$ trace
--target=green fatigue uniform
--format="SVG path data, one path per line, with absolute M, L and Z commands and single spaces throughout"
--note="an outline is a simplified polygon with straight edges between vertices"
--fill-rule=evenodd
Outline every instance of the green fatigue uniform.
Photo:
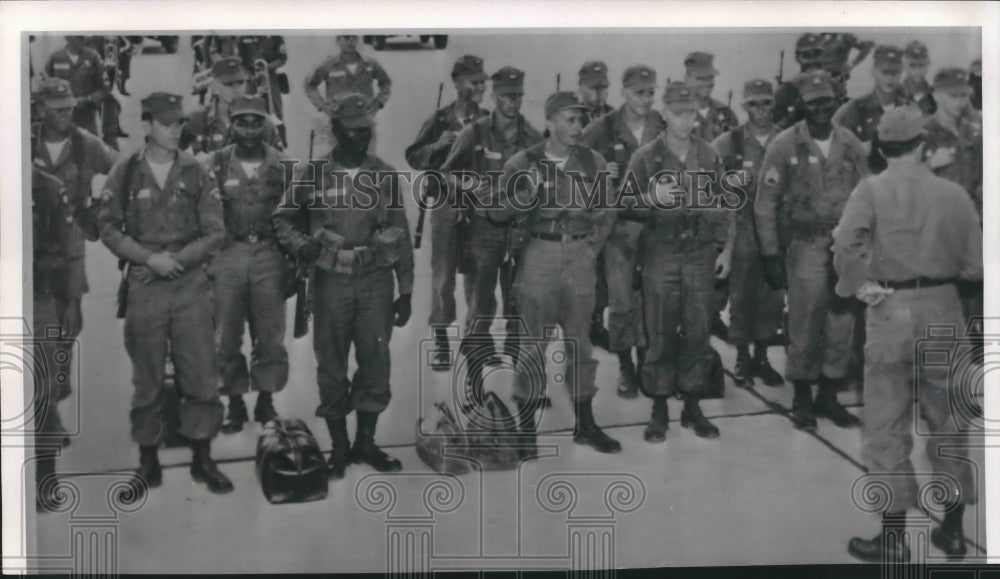
M 868 280 L 895 290 L 878 305 L 868 307 L 865 353 L 865 414 L 863 424 L 863 457 L 870 476 L 888 489 L 892 504 L 885 509 L 896 513 L 918 505 L 917 485 L 910 460 L 913 443 L 914 397 L 918 400 L 923 418 L 932 434 L 926 437 L 928 458 L 935 472 L 946 475 L 947 499 L 970 504 L 976 502 L 977 484 L 968 454 L 969 442 L 961 430 L 966 427 L 951 409 L 961 381 L 955 379 L 955 359 L 961 356 L 958 341 L 932 338 L 936 352 L 950 352 L 951 365 L 935 365 L 917 351 L 914 345 L 929 337 L 928 328 L 936 325 L 962 329 L 965 325 L 954 280 L 979 280 L 983 277 L 982 236 L 972 202 L 962 187 L 935 176 L 924 165 L 904 170 L 890 167 L 883 173 L 862 181 L 852 193 L 835 232 L 834 262 L 839 278 L 836 289 L 839 296 L 850 297 Z
M 605 282 L 605 301 L 609 311 L 609 345 L 612 351 L 624 351 L 634 347 L 642 348 L 646 346 L 641 289 L 633 288 L 633 276 L 638 256 L 639 236 L 643 229 L 642 216 L 633 209 L 618 207 L 616 211 L 617 217 L 602 252 L 598 270 L 599 275 L 603 274 Z M 604 116 L 587 126 L 580 138 L 579 144 L 593 149 L 604 157 L 618 163 L 620 175 L 613 183 L 617 192 L 623 184 L 628 161 L 639 147 L 655 139 L 666 128 L 660 114 L 652 110 L 647 113 L 639 141 L 625 123 L 625 112 L 622 108 L 615 112 Z M 600 302 L 601 285 L 599 277 L 597 294 Z M 614 200 L 613 191 L 608 192 Z
M 215 354 L 211 285 L 203 267 L 223 242 L 225 235 L 222 206 L 214 177 L 189 154 L 178 151 L 162 188 L 158 185 L 145 156 L 145 145 L 134 154 L 117 162 L 109 174 L 99 217 L 101 239 L 115 255 L 128 261 L 128 306 L 125 318 L 125 344 L 133 365 L 132 437 L 141 446 L 158 446 L 166 432 L 161 415 L 166 358 L 169 348 L 175 369 L 177 384 L 183 397 L 180 409 L 180 434 L 194 442 L 215 438 L 222 422 L 223 408 L 218 395 L 218 368 Z M 160 278 L 144 283 L 139 272 L 151 254 L 168 251 L 185 270 L 177 279 Z
M 642 370 L 642 385 L 646 394 L 655 397 L 682 394 L 699 399 L 710 383 L 708 373 L 714 354 L 709 342 L 711 321 L 716 313 L 714 289 L 716 259 L 735 231 L 734 212 L 719 205 L 715 209 L 667 208 L 662 206 L 670 201 L 664 197 L 659 206 L 646 204 L 643 212 L 648 214 L 640 248 L 645 326 L 648 337 L 648 348 Z M 708 188 L 709 197 L 694 193 L 690 171 L 714 171 L 714 175 L 721 175 L 722 166 L 718 153 L 706 142 L 692 133 L 687 159 L 679 159 L 668 149 L 665 133 L 639 148 L 632 157 L 628 169 L 643 194 L 653 196 L 657 184 L 652 180 L 659 171 L 676 171 L 682 173 L 679 185 L 685 189 L 685 206 L 697 199 L 703 204 L 720 193 L 717 182 Z
M 695 127 L 694 134 L 698 136 L 706 142 L 710 142 L 716 138 L 721 134 L 734 127 L 738 126 L 739 122 L 735 114 L 729 106 L 714 99 L 711 99 L 711 105 L 706 109 L 699 109 Z
M 390 402 L 390 340 L 393 326 L 394 272 L 400 294 L 412 294 L 414 275 L 413 249 L 405 212 L 396 182 L 388 176 L 396 171 L 376 156 L 368 155 L 358 170 L 347 170 L 328 156 L 320 176 L 306 185 L 292 186 L 290 203 L 278 207 L 272 219 L 280 242 L 293 256 L 312 238 L 322 244 L 323 250 L 313 269 L 309 301 L 314 315 L 313 344 L 318 366 L 317 376 L 320 402 L 315 415 L 330 419 L 343 418 L 353 410 L 364 413 L 381 413 Z M 354 345 L 358 371 L 350 378 L 348 354 Z M 302 174 L 313 175 L 311 165 L 298 165 L 296 183 L 303 183 Z
M 461 249 L 468 252 L 467 288 L 472 291 L 467 296 L 466 334 L 472 331 L 476 320 L 493 318 L 497 313 L 496 292 L 498 280 L 501 286 L 504 316 L 513 316 L 514 312 L 510 310 L 511 298 L 509 294 L 511 270 L 501 267 L 507 254 L 508 224 L 497 220 L 484 211 L 472 211 L 472 201 L 457 200 L 459 207 L 469 208 L 466 212 L 468 234 Z M 484 179 L 489 179 L 487 172 L 496 172 L 492 182 L 496 186 L 504 165 L 514 154 L 542 141 L 542 135 L 520 114 L 514 121 L 514 134 L 508 138 L 496 128 L 496 111 L 466 126 L 458 135 L 442 167 L 442 171 L 468 171 L 477 173 Z M 491 186 L 491 182 L 487 180 L 474 193 L 484 207 L 495 203 L 500 193 Z M 523 73 L 517 72 L 522 79 Z
M 460 248 L 457 224 L 458 215 L 454 207 L 455 200 L 448 190 L 436 179 L 427 179 L 427 196 L 449 195 L 449 202 L 436 205 L 431 211 L 431 250 L 432 290 L 429 322 L 431 326 L 448 326 L 456 320 L 455 287 Z M 471 115 L 460 117 L 456 108 L 456 102 L 435 112 L 423 125 L 414 143 L 405 150 L 406 159 L 411 168 L 421 171 L 440 170 L 448 156 L 449 148 L 434 150 L 434 145 L 445 131 L 458 132 L 471 123 L 488 115 L 488 111 L 476 107 Z M 453 69 L 452 76 L 485 75 L 482 71 L 482 60 L 471 58 L 458 59 Z M 472 292 L 472 276 L 464 276 L 466 301 L 470 301 Z
M 836 296 L 833 291 L 834 277 L 830 248 L 832 230 L 840 216 L 849 193 L 868 172 L 863 145 L 850 131 L 834 124 L 831 135 L 829 153 L 825 156 L 810 136 L 804 119 L 779 134 L 767 149 L 760 171 L 754 210 L 761 256 L 784 256 L 788 274 L 788 323 L 789 341 L 785 374 L 789 380 L 815 383 L 822 376 L 831 379 L 840 379 L 846 375 L 851 356 L 857 304 Z
M 753 209 L 761 165 L 767 147 L 780 131 L 774 126 L 763 143 L 752 136 L 748 125 L 742 125 L 718 137 L 712 144 L 721 157 L 724 168 L 728 171 L 742 171 L 744 176 L 740 186 L 747 194 L 746 204 L 739 209 L 736 215 L 736 232 L 729 279 L 731 292 L 729 342 L 738 346 L 747 346 L 753 343 L 771 343 L 776 339 L 782 326 L 784 302 L 784 292 L 770 287 L 765 278 L 754 223 Z
M 106 93 L 104 64 L 101 56 L 96 52 L 84 46 L 74 62 L 65 48 L 54 52 L 49 58 L 45 66 L 45 73 L 48 78 L 56 77 L 69 81 L 73 94 L 78 101 L 73 113 L 73 124 L 95 135 L 98 135 L 97 120 L 97 113 Z
M 544 357 L 544 349 L 552 334 L 546 329 L 561 325 L 564 337 L 572 346 L 567 349 L 565 386 L 574 402 L 590 401 L 596 392 L 596 361 L 592 356 L 592 345 L 589 337 L 590 321 L 594 308 L 597 258 L 611 229 L 615 217 L 614 212 L 587 202 L 582 195 L 592 190 L 600 172 L 606 170 L 606 162 L 601 154 L 583 146 L 573 146 L 563 167 L 554 167 L 555 160 L 546 161 L 545 146 L 543 141 L 513 155 L 504 167 L 501 189 L 505 196 L 503 213 L 521 223 L 527 234 L 518 262 L 514 288 L 519 314 L 525 323 L 531 342 L 524 346 L 516 361 L 515 400 L 522 404 L 541 399 L 545 391 Z M 525 176 L 511 183 L 511 179 L 519 170 L 534 173 L 534 181 Z
M 286 315 L 284 289 L 287 276 L 292 275 L 288 261 L 279 247 L 271 223 L 271 215 L 284 198 L 284 167 L 278 162 L 281 157 L 278 150 L 265 146 L 265 157 L 257 169 L 249 174 L 235 153 L 236 144 L 214 152 L 210 167 L 220 189 L 226 228 L 226 238 L 222 248 L 207 270 L 213 284 L 217 347 L 222 380 L 221 395 L 232 396 L 244 394 L 250 390 L 273 393 L 281 391 L 286 385 L 289 369 L 287 352 L 284 346 Z M 243 327 L 249 322 L 252 347 L 252 362 L 248 373 L 247 361 L 242 352 Z
M 277 69 L 287 64 L 287 51 L 282 36 L 239 36 L 237 39 L 239 56 L 246 70 L 253 74 L 255 70 L 255 60 L 262 59 L 267 63 L 268 73 L 268 89 L 273 110 L 267 111 L 280 119 L 283 119 L 283 105 Z M 252 83 L 247 93 L 254 95 L 260 93 L 260 88 Z

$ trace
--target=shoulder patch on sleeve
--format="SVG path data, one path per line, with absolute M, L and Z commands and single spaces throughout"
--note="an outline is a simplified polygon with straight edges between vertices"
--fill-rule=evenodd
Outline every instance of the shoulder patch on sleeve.
M 772 186 L 777 185 L 780 180 L 779 174 L 775 167 L 771 166 L 765 173 L 763 182 L 767 185 Z

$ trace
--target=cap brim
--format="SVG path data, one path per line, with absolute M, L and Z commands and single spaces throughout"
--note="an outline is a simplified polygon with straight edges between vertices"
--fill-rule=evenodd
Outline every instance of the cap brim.
M 719 75 L 719 71 L 713 67 L 693 67 L 688 69 L 688 73 L 693 76 L 697 76 L 710 75 L 715 76 Z
M 499 95 L 516 94 L 524 94 L 523 85 L 514 86 L 512 85 L 502 85 L 498 86 L 494 85 L 493 92 Z
M 822 98 L 835 98 L 835 93 L 831 90 L 822 90 L 822 91 L 805 94 L 802 94 L 802 100 L 805 102 L 810 102 Z
M 936 86 L 932 87 L 934 91 L 946 92 L 952 94 L 956 94 L 960 93 L 959 96 L 967 96 L 973 92 L 972 87 L 967 84 L 947 84 L 949 85 Z
M 167 125 L 172 124 L 187 117 L 183 110 L 179 109 L 173 109 L 172 110 L 157 112 L 152 115 L 153 119 L 162 124 Z
M 773 101 L 775 97 L 768 95 L 752 95 L 743 98 L 743 102 L 748 103 L 756 102 Z
M 609 79 L 606 77 L 602 78 L 580 80 L 579 85 L 588 88 L 593 88 L 597 86 L 609 86 L 610 84 Z
M 248 109 L 244 110 L 237 110 L 230 113 L 230 118 L 235 118 L 239 116 L 248 115 L 252 115 L 267 119 L 268 115 L 267 114 L 258 110 Z
M 880 71 L 889 72 L 902 72 L 903 68 L 902 64 L 890 63 L 881 63 L 876 65 L 875 63 L 874 68 Z
M 634 89 L 638 89 L 655 88 L 659 85 L 653 80 L 641 79 L 634 79 L 625 84 L 624 83 L 625 88 Z
M 697 100 L 684 100 L 686 101 L 665 102 L 665 106 L 673 112 L 697 111 L 699 108 Z
M 52 108 L 59 108 L 76 107 L 78 100 L 72 95 L 66 95 L 68 96 L 51 99 L 40 99 L 43 104 Z
M 358 116 L 338 119 L 343 126 L 350 128 L 361 128 L 373 126 L 373 122 L 369 115 L 360 115 Z
M 229 73 L 231 74 L 217 75 L 213 75 L 214 79 L 224 84 L 236 80 L 247 80 L 247 75 L 240 73 Z

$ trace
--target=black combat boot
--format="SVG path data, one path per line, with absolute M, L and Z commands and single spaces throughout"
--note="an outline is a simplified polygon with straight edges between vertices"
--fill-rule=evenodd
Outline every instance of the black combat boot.
M 393 472 L 400 471 L 402 467 L 400 461 L 386 454 L 373 442 L 379 413 L 357 411 L 357 431 L 355 441 L 350 453 L 351 462 L 357 464 L 367 464 L 379 472 Z
M 815 430 L 817 425 L 813 407 L 813 401 L 811 383 L 807 381 L 794 381 L 793 385 L 794 389 L 794 395 L 792 409 L 790 417 L 796 428 L 804 430 Z
M 821 377 L 819 388 L 814 407 L 815 416 L 828 418 L 837 426 L 841 428 L 854 428 L 860 426 L 860 419 L 849 412 L 838 402 L 837 395 L 840 381 Z
M 668 414 L 667 396 L 658 395 L 653 397 L 653 402 L 651 419 L 644 432 L 644 440 L 656 443 L 665 441 L 668 428 L 669 417 Z
M 249 420 L 247 408 L 244 400 L 241 395 L 229 396 L 229 401 L 226 419 L 221 427 L 221 431 L 225 434 L 232 434 L 242 431 L 245 423 Z
M 127 484 L 131 487 L 131 494 L 129 502 L 134 502 L 141 499 L 149 488 L 155 488 L 161 486 L 162 482 L 162 470 L 158 458 L 158 446 L 140 446 L 140 465 Z
M 589 336 L 593 346 L 603 349 L 610 352 L 610 335 L 604 324 L 603 316 L 603 312 L 594 312 L 592 318 Z
M 348 437 L 347 426 L 345 416 L 337 419 L 326 418 L 326 422 L 332 441 L 332 448 L 329 460 L 327 464 L 330 477 L 338 480 L 344 478 L 347 466 L 350 462 L 350 442 Z
M 849 541 L 848 550 L 853 557 L 865 562 L 891 564 L 904 564 L 910 561 L 910 550 L 905 541 L 905 512 L 883 514 L 881 532 L 871 539 L 864 539 L 856 536 Z
M 532 460 L 538 458 L 537 439 L 537 428 L 534 417 L 534 409 L 530 407 L 526 402 L 517 402 L 519 423 L 518 426 L 520 434 L 518 439 L 520 456 L 522 460 Z
M 452 367 L 452 355 L 450 347 L 450 340 L 445 328 L 434 328 L 435 344 L 435 351 L 431 361 L 431 368 L 435 371 L 449 371 Z
M 762 342 L 756 342 L 754 348 L 754 358 L 752 364 L 752 370 L 753 374 L 760 378 L 765 385 L 773 387 L 783 385 L 784 381 L 782 377 L 770 364 L 767 355 L 767 345 Z
M 620 374 L 617 392 L 619 397 L 626 399 L 635 399 L 638 395 L 639 377 L 631 356 L 631 348 L 622 352 L 618 352 Z
M 960 502 L 947 508 L 942 525 L 933 529 L 931 535 L 932 544 L 945 553 L 949 560 L 960 560 L 965 556 L 967 551 L 962 524 L 965 505 Z
M 278 414 L 275 409 L 273 403 L 273 397 L 271 392 L 262 392 L 258 392 L 258 396 L 254 410 L 254 420 L 258 422 L 262 425 L 266 424 L 272 420 L 278 418 Z
M 574 407 L 577 420 L 577 432 L 574 437 L 574 441 L 578 444 L 586 444 L 603 453 L 616 453 L 621 451 L 620 443 L 606 435 L 596 423 L 593 415 L 591 399 L 576 400 Z
M 193 479 L 197 482 L 204 482 L 212 493 L 222 494 L 230 492 L 234 489 L 232 482 L 220 471 L 210 455 L 210 440 L 192 440 L 191 447 L 193 452 L 190 470 Z
M 43 513 L 56 511 L 61 504 L 60 495 L 56 490 L 59 485 L 59 480 L 56 474 L 55 465 L 56 454 L 54 450 L 46 448 L 37 450 L 36 469 L 36 512 Z
M 720 434 L 718 428 L 713 425 L 703 414 L 700 408 L 698 398 L 693 396 L 686 396 L 684 400 L 684 406 L 681 416 L 681 426 L 687 428 L 692 428 L 697 436 L 704 438 L 717 438 Z
M 748 346 L 737 346 L 737 355 L 734 373 L 735 385 L 742 387 L 750 386 L 754 384 L 753 377 L 753 361 L 751 358 Z

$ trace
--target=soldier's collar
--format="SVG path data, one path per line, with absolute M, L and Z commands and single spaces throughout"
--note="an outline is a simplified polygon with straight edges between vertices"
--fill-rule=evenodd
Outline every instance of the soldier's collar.
M 182 167 L 190 165 L 198 165 L 198 163 L 194 156 L 186 153 L 179 149 L 175 151 L 175 157 L 174 162 Z M 138 158 L 145 160 L 148 147 L 148 143 L 144 143 L 137 152 Z

